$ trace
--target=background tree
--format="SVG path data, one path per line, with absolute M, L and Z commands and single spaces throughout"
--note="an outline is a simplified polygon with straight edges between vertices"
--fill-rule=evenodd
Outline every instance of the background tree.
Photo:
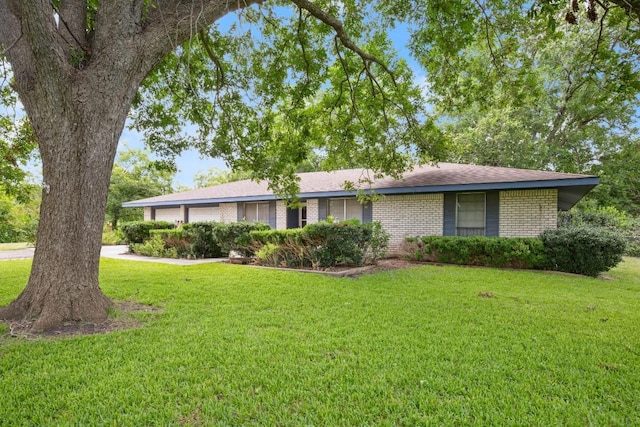
M 174 172 L 151 160 L 147 151 L 128 149 L 119 152 L 112 172 L 107 200 L 105 221 L 111 225 L 112 229 L 116 229 L 119 221 L 143 220 L 143 213 L 141 208 L 122 208 L 122 203 L 133 200 L 171 193 L 173 191 L 172 184 L 175 174 Z
M 553 28 L 549 28 L 548 15 L 525 13 L 528 4 L 511 3 L 509 8 L 497 10 L 492 3 L 486 2 L 469 11 L 469 16 L 475 16 L 474 25 L 484 26 L 484 30 L 464 40 L 457 40 L 459 51 L 454 54 L 439 47 L 414 46 L 429 73 L 431 97 L 438 119 L 453 147 L 446 157 L 450 160 L 488 165 L 543 169 L 601 175 L 601 184 L 591 197 L 597 197 L 602 205 L 610 204 L 631 212 L 637 212 L 634 181 L 640 166 L 639 157 L 631 155 L 638 147 L 638 108 L 640 104 L 640 64 L 637 26 L 620 8 L 600 9 L 599 19 L 594 22 L 584 16 L 576 26 L 566 22 L 560 10 L 556 13 Z M 441 55 L 443 61 L 433 62 L 433 54 Z M 621 153 L 625 153 L 626 162 L 619 162 Z
M 38 223 L 39 201 L 39 192 L 36 186 L 29 187 L 23 186 L 20 193 L 24 196 L 31 193 L 32 199 L 19 201 L 14 195 L 8 193 L 0 186 L 0 243 L 28 242 L 35 243 L 37 225 Z

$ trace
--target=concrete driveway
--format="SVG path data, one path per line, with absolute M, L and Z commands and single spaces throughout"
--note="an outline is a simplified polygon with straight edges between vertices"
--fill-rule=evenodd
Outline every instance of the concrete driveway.
M 181 259 L 159 258 L 147 257 L 129 253 L 127 245 L 116 245 L 114 246 L 103 246 L 101 250 L 101 257 L 125 260 L 147 262 L 151 262 L 178 265 L 187 265 L 226 261 L 226 258 L 206 259 L 191 260 Z M 0 251 L 0 261 L 5 260 L 28 259 L 33 257 L 34 252 L 34 248 L 28 248 L 19 250 L 5 251 Z

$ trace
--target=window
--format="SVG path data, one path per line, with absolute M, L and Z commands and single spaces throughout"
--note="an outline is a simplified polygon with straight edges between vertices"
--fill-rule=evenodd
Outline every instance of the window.
M 268 201 L 263 203 L 245 203 L 244 208 L 244 217 L 247 222 L 260 222 L 268 224 L 269 222 L 269 205 Z
M 468 236 L 485 235 L 485 221 L 486 197 L 485 193 L 462 193 L 457 195 L 456 231 L 456 235 L 461 236 Z
M 299 209 L 298 212 L 298 223 L 300 228 L 301 228 L 307 225 L 307 208 L 306 203 L 303 203 Z
M 362 221 L 363 211 L 362 206 L 356 198 L 343 198 L 339 199 L 329 199 L 328 208 L 328 215 L 333 216 L 337 221 L 341 221 L 355 218 Z

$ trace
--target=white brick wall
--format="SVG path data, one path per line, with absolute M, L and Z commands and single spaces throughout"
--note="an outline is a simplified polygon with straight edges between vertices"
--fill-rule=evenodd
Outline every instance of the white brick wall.
M 373 221 L 379 221 L 384 229 L 390 234 L 389 249 L 389 254 L 398 253 L 400 246 L 406 237 L 432 235 L 443 235 L 443 212 L 444 194 L 435 194 L 398 195 L 382 197 L 379 201 L 373 202 Z
M 276 229 L 283 230 L 287 228 L 287 208 L 285 202 L 279 199 L 276 203 Z
M 238 203 L 222 203 L 219 205 L 220 213 L 220 221 L 226 223 L 237 222 L 237 215 Z
M 307 224 L 316 223 L 319 221 L 318 212 L 318 199 L 308 199 L 306 200 L 307 208 Z
M 557 226 L 557 189 L 546 189 L 542 190 L 524 190 L 500 191 L 500 218 L 499 235 L 502 237 L 534 237 L 538 235 L 543 231 L 547 229 L 555 229 Z

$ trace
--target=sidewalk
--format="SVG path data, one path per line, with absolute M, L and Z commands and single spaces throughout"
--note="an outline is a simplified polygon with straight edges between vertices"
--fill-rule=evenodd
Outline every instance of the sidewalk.
M 106 258 L 134 261 L 162 263 L 176 265 L 189 265 L 206 263 L 221 262 L 226 260 L 226 258 L 204 259 L 192 260 L 182 259 L 160 258 L 147 257 L 129 253 L 127 245 L 117 245 L 113 246 L 103 246 L 101 250 L 101 257 Z M 28 259 L 33 258 L 34 252 L 34 248 L 23 249 L 10 251 L 0 251 L 0 261 L 7 260 Z
M 133 254 L 128 252 L 128 245 L 116 245 L 114 246 L 103 246 L 101 252 L 101 257 L 108 258 L 133 261 L 150 262 L 178 265 L 190 265 L 207 263 L 222 262 L 228 258 L 219 258 L 201 259 L 193 260 L 183 259 L 161 258 L 149 257 Z

